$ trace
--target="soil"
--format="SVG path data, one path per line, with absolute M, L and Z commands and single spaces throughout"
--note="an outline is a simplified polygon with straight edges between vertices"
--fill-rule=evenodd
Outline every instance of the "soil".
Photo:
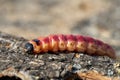
M 85 73 L 90 71 L 94 71 L 102 75 L 102 76 L 106 76 L 112 78 L 119 77 L 120 74 L 119 69 L 120 64 L 114 60 L 106 56 L 90 56 L 82 53 L 66 52 L 50 53 L 46 53 L 38 55 L 33 55 L 27 54 L 24 50 L 24 44 L 25 44 L 27 40 L 23 38 L 17 37 L 0 32 L 0 68 L 1 76 L 0 80 L 2 80 L 6 78 L 8 76 L 9 80 L 11 77 L 9 76 L 12 76 L 12 79 L 17 78 L 14 80 L 19 80 L 19 78 L 22 80 L 51 80 L 49 79 L 56 80 L 71 80 L 69 79 L 75 80 L 77 79 L 81 80 L 81 79 L 84 80 L 86 79 L 82 79 L 83 77 L 80 79 L 80 75 L 79 77 L 73 77 L 78 75 L 75 73 Z M 23 76 L 20 76 L 21 75 Z M 3 77 L 4 76 L 6 77 Z M 72 76 L 72 79 L 71 77 Z

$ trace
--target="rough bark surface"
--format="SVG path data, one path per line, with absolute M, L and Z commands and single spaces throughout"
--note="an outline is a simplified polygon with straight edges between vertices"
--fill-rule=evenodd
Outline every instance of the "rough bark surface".
M 116 61 L 105 56 L 91 56 L 84 54 L 80 53 L 76 53 L 72 52 L 71 53 L 65 52 L 59 52 L 54 54 L 52 53 L 47 53 L 39 55 L 30 55 L 24 52 L 24 44 L 27 40 L 23 38 L 20 38 L 13 36 L 0 32 L 0 66 L 0 80 L 22 80 L 51 80 L 49 79 L 56 80 L 77 80 L 75 79 L 82 80 L 112 80 L 110 79 L 116 80 L 120 80 L 119 78 L 120 74 L 119 70 L 120 64 L 116 62 Z M 92 71 L 94 72 L 91 72 Z

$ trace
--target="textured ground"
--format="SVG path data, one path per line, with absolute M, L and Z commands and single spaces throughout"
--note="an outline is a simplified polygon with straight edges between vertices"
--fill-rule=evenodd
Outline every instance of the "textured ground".
M 45 53 L 47 54 L 37 55 L 30 55 L 24 52 L 24 44 L 26 41 L 26 40 L 22 38 L 18 38 L 4 33 L 0 33 L 0 72 L 0 80 L 11 78 L 11 79 L 19 80 L 18 78 L 19 78 L 22 80 L 47 80 L 51 79 L 56 80 L 70 80 L 73 78 L 73 80 L 77 79 L 78 78 L 76 73 L 84 73 L 84 76 L 79 77 L 79 79 L 86 80 L 90 78 L 86 76 L 85 76 L 85 72 L 93 71 L 94 71 L 102 75 L 102 76 L 106 76 L 110 78 L 118 78 L 120 74 L 119 69 L 120 64 L 117 62 L 107 57 L 97 56 L 90 56 L 80 53 L 75 54 L 74 52 L 72 53 L 64 52 L 62 53 L 58 52 L 57 54 Z M 12 77 L 5 78 L 2 76 L 12 76 Z M 99 77 L 100 79 L 100 80 L 104 79 L 103 77 Z M 93 72 L 92 73 L 93 77 L 92 78 L 94 78 Z M 113 79 L 116 80 L 120 80 L 118 79 Z M 13 76 L 17 76 L 15 78 Z M 108 80 L 110 79 L 106 79 L 104 80 Z M 76 77 L 73 77 L 74 75 Z M 93 80 L 95 79 L 91 79 Z M 95 74 L 96 76 L 96 73 Z

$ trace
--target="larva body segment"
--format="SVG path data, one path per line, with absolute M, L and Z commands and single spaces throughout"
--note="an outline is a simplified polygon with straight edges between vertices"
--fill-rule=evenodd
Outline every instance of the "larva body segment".
M 103 56 L 101 55 L 105 55 L 105 47 L 103 46 L 105 46 L 103 42 L 99 40 L 96 40 L 97 48 L 96 54 L 97 52 L 97 54 Z
M 96 55 L 103 56 L 107 56 L 111 58 L 116 58 L 115 53 L 112 47 L 105 43 L 99 40 L 97 40 L 93 38 L 80 35 L 66 35 L 60 34 L 58 35 L 51 35 L 47 37 L 42 37 L 41 39 L 41 37 L 37 39 L 32 40 L 27 43 L 26 42 L 25 48 L 26 48 L 28 52 L 32 52 L 36 54 L 41 53 L 47 52 L 50 51 L 55 52 L 62 51 L 66 51 L 66 50 L 71 52 L 72 51 L 85 53 L 89 55 Z
M 89 37 L 85 37 L 87 43 L 88 43 L 86 52 L 90 54 L 91 55 L 95 53 L 96 52 L 96 48 L 97 48 L 96 42 L 93 38 Z
M 106 55 L 110 57 L 114 57 L 115 58 L 116 57 L 115 52 L 111 46 L 107 44 L 105 44 L 106 46 L 106 51 L 107 49 L 106 54 Z M 114 53 L 114 54 L 113 55 L 113 53 Z
M 66 47 L 67 45 L 67 50 L 70 51 L 74 51 L 76 48 L 76 37 L 72 35 L 66 35 L 67 42 Z
M 88 42 L 87 43 L 84 37 L 80 35 L 76 35 L 76 41 L 77 39 L 76 44 L 76 51 L 79 52 L 84 52 L 82 53 L 86 52 L 87 48 Z
M 40 39 L 38 37 L 39 42 L 41 42 L 41 52 L 47 52 L 49 51 L 49 48 L 50 42 L 48 37 L 47 37 Z M 39 53 L 40 53 L 40 52 L 36 52 Z M 39 45 L 38 44 L 38 46 L 39 46 Z
M 66 43 L 67 45 L 67 40 L 65 35 L 61 34 L 59 36 L 58 34 L 59 43 L 58 41 L 58 46 L 60 51 L 65 51 L 67 47 Z
M 50 51 L 57 52 L 58 50 L 58 46 L 59 40 L 57 35 L 50 35 L 49 38 L 50 48 L 49 49 Z

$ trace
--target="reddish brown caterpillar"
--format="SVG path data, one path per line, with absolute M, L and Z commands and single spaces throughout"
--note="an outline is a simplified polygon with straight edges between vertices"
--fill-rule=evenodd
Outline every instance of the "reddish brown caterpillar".
M 36 53 L 34 54 L 42 53 L 50 51 L 55 52 L 60 51 L 64 51 L 66 50 L 71 52 L 72 51 L 85 53 L 89 55 L 96 55 L 103 56 L 107 56 L 111 58 L 116 58 L 115 52 L 114 51 L 112 47 L 105 43 L 99 40 L 91 38 L 92 37 L 88 37 L 80 35 L 66 35 L 61 34 L 57 35 L 51 35 L 47 37 L 42 37 L 41 39 L 41 37 L 37 39 L 32 40 L 25 44 L 25 48 L 28 53 L 30 52 L 31 53 Z

